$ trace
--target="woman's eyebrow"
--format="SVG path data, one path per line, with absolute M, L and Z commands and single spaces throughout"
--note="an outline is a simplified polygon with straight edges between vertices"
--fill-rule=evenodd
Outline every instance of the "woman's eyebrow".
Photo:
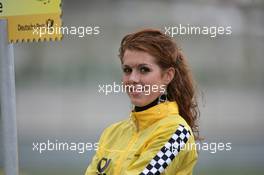
M 137 65 L 141 67 L 144 66 L 150 66 L 150 64 L 142 63 L 144 64 L 142 64 Z
M 133 65 L 132 66 L 125 64 L 122 65 L 122 67 L 127 67 L 131 68 L 136 67 L 149 66 L 151 66 L 151 64 L 143 63 L 139 64 Z
M 131 67 L 129 65 L 123 64 L 122 67 Z

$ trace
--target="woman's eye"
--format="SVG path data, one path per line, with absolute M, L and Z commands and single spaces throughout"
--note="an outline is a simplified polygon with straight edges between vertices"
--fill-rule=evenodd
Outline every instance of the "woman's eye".
M 126 73 L 130 73 L 131 71 L 131 69 L 129 68 L 123 68 L 123 72 Z
M 141 73 L 145 73 L 150 72 L 150 69 L 146 67 L 141 67 L 140 70 Z

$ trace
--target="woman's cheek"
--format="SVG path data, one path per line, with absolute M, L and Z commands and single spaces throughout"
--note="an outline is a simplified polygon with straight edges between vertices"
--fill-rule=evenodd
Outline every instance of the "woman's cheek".
M 127 84 L 128 83 L 128 79 L 127 76 L 123 75 L 122 78 L 122 80 L 123 84 Z

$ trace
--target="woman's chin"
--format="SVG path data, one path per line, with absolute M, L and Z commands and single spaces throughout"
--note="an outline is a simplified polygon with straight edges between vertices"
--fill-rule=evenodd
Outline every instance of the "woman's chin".
M 130 97 L 131 103 L 136 106 L 141 107 L 142 107 L 148 104 L 148 102 L 146 102 L 146 100 L 142 98 L 134 98 Z
M 140 107 L 144 106 L 144 101 L 143 103 L 142 99 L 140 99 L 130 98 L 132 104 L 136 106 Z

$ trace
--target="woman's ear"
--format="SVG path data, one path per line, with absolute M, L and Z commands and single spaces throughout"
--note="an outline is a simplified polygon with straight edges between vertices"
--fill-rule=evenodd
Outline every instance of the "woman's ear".
M 166 70 L 163 79 L 164 77 L 164 84 L 168 85 L 172 80 L 174 77 L 175 73 L 175 69 L 172 67 L 171 67 Z

